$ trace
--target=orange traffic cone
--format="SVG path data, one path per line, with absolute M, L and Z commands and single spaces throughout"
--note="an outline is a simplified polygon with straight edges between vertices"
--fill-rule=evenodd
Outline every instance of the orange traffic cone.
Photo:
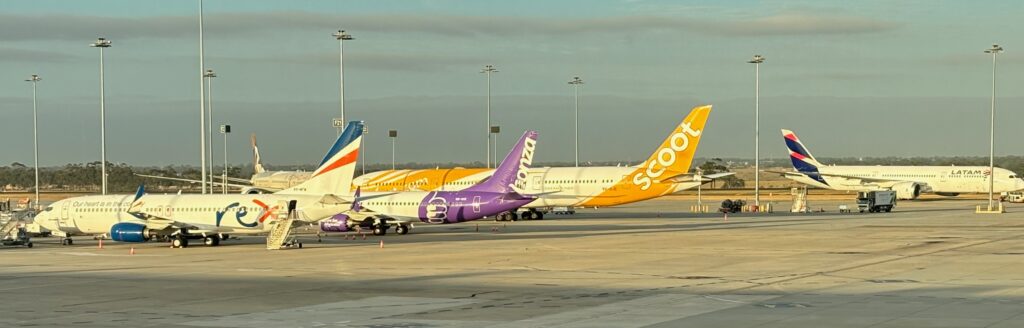
M 384 241 L 382 240 L 380 240 L 379 244 L 379 248 L 383 249 L 384 247 Z
M 134 247 L 131 247 L 130 250 L 129 255 L 135 255 L 135 251 Z
M 98 240 L 98 249 L 103 249 L 103 240 L 102 238 Z

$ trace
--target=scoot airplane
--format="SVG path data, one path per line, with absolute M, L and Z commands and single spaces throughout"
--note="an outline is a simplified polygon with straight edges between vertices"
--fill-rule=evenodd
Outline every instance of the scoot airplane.
M 349 196 L 364 123 L 351 121 L 324 157 L 310 179 L 294 187 L 272 194 L 242 195 L 238 194 L 218 195 L 146 195 L 141 186 L 135 195 L 115 195 L 75 197 L 53 203 L 36 217 L 36 222 L 50 230 L 61 232 L 66 235 L 108 235 L 112 240 L 126 242 L 143 242 L 155 237 L 169 237 L 173 247 L 188 247 L 188 239 L 202 239 L 206 245 L 215 246 L 229 234 L 256 234 L 270 232 L 279 226 L 286 231 L 294 224 L 306 224 L 318 221 L 347 210 L 351 202 L 341 198 Z M 288 201 L 298 201 L 294 221 L 285 217 Z M 289 224 L 286 230 L 279 221 Z M 73 243 L 68 236 L 64 244 Z
M 383 235 L 394 222 L 397 234 L 407 234 L 414 221 L 430 224 L 446 224 L 470 221 L 511 211 L 535 200 L 536 196 L 530 195 L 522 191 L 528 178 L 528 171 L 533 159 L 538 134 L 534 131 L 526 131 L 498 167 L 490 178 L 483 182 L 458 191 L 422 191 L 392 192 L 373 200 L 356 202 L 353 207 L 354 216 L 344 213 L 320 222 L 321 231 L 330 232 L 342 232 L 364 227 L 372 227 L 374 235 Z M 372 213 L 362 213 L 362 209 L 368 210 Z M 360 198 L 358 188 L 356 198 Z
M 733 174 L 727 173 L 699 177 L 688 173 L 712 106 L 708 105 L 694 108 L 675 128 L 647 160 L 636 166 L 572 167 L 549 167 L 529 169 L 522 192 L 538 195 L 537 199 L 523 206 L 528 209 L 520 214 L 514 209 L 496 216 L 500 220 L 515 220 L 520 216 L 524 219 L 542 219 L 544 210 L 554 207 L 605 207 L 626 204 L 650 199 L 692 188 L 716 178 Z M 440 190 L 445 191 L 460 190 L 474 186 L 491 176 L 495 170 L 454 168 L 450 169 L 407 170 L 389 170 L 370 173 L 356 178 L 353 182 L 364 191 L 399 191 L 418 190 L 423 191 Z
M 777 172 L 792 180 L 808 185 L 827 189 L 851 191 L 895 190 L 899 199 L 914 199 L 924 192 L 929 192 L 944 196 L 956 196 L 962 193 L 977 193 L 988 192 L 990 171 L 988 167 L 976 166 L 826 166 L 817 161 L 792 131 L 783 128 L 782 132 L 795 172 Z M 1012 171 L 995 167 L 994 192 L 999 193 L 1024 189 L 1024 181 Z

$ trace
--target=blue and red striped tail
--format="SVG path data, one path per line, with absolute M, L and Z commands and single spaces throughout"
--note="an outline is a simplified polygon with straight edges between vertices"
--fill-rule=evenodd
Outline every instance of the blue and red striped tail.
M 356 164 L 359 156 L 360 144 L 364 129 L 364 122 L 351 120 L 324 157 L 316 169 L 308 180 L 298 185 L 278 193 L 286 194 L 341 195 L 350 193 Z
M 811 154 L 795 134 L 795 133 L 790 130 L 782 129 L 782 133 L 794 168 L 801 172 L 818 172 L 818 167 L 822 165 Z

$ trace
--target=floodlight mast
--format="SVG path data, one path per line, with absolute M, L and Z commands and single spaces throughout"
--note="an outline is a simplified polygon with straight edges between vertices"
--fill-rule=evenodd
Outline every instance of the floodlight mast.
M 100 103 L 101 139 L 100 137 L 101 149 L 101 194 L 106 195 L 108 191 L 108 179 L 106 169 L 107 165 L 106 154 L 105 129 L 105 93 L 104 70 L 104 48 L 109 48 L 113 43 L 109 40 L 101 37 L 89 46 L 99 49 L 99 79 L 100 89 L 99 93 Z
M 988 210 L 993 212 L 994 202 L 994 132 L 995 110 L 996 70 L 996 59 L 998 54 L 1003 52 L 1003 48 L 997 44 L 994 44 L 984 52 L 992 55 L 992 83 L 990 113 L 990 158 L 989 181 L 988 204 Z
M 759 193 L 759 133 L 759 65 L 765 61 L 764 57 L 760 55 L 754 55 L 753 59 L 747 62 L 750 63 L 755 64 L 755 130 L 755 181 L 754 188 L 755 192 L 754 197 L 754 205 L 760 212 Z

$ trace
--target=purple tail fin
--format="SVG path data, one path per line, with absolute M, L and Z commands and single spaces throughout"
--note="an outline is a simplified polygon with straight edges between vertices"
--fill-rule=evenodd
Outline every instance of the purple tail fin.
M 359 212 L 362 210 L 362 206 L 359 199 L 361 194 L 361 187 L 357 187 L 356 191 L 355 191 L 352 204 L 350 210 L 354 212 Z
M 527 172 L 532 163 L 538 134 L 536 131 L 526 131 L 490 177 L 485 181 L 466 189 L 468 191 L 500 192 L 509 193 L 516 192 L 513 187 L 523 189 L 526 182 Z

